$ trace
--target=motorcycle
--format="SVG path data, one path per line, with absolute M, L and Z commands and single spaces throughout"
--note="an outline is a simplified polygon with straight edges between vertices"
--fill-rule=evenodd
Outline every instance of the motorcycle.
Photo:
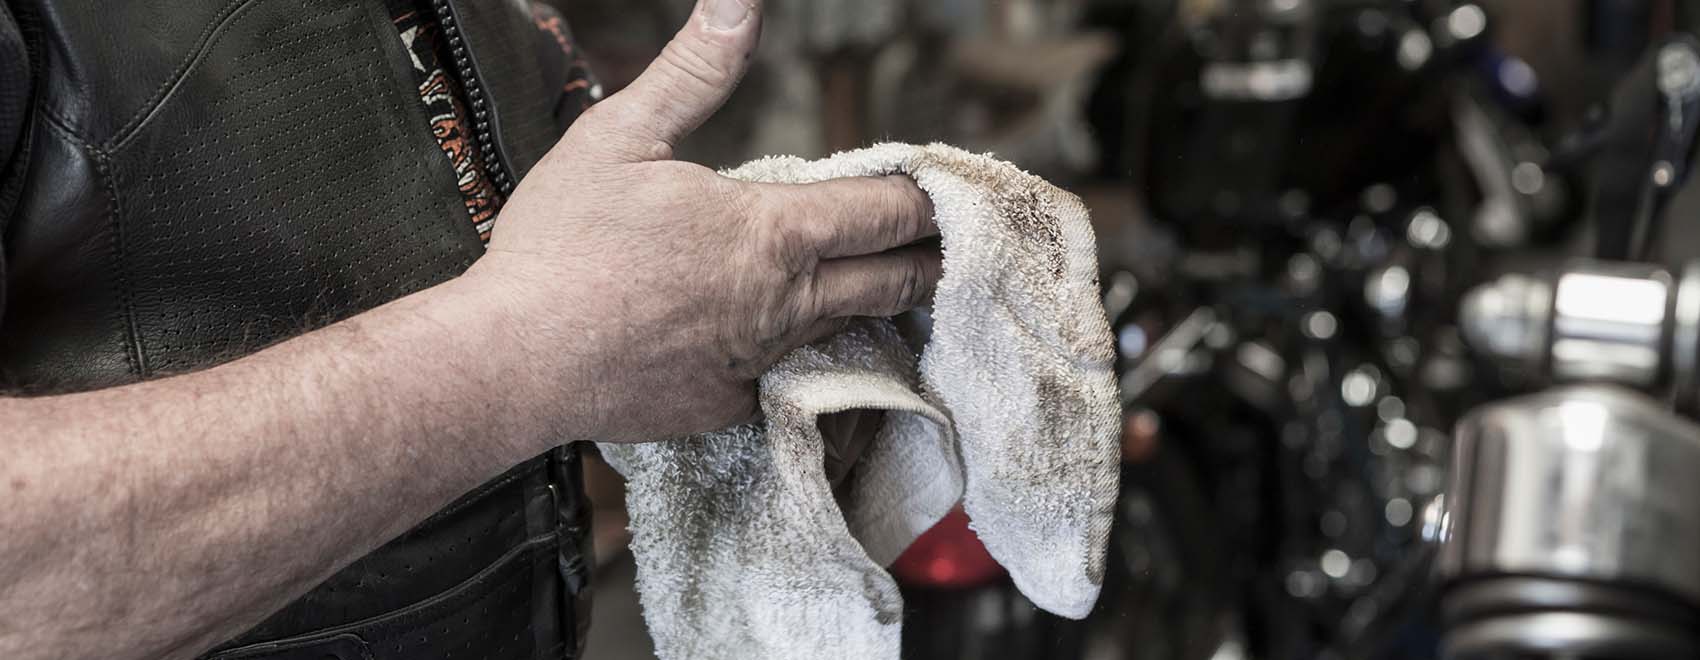
M 1479 406 L 1459 422 L 1447 486 L 1425 517 L 1431 542 L 1439 549 L 1436 573 L 1443 630 L 1442 656 L 1456 659 L 1596 657 L 1634 659 L 1693 658 L 1700 654 L 1700 552 L 1700 510 L 1692 477 L 1700 462 L 1698 355 L 1700 348 L 1700 260 L 1673 267 L 1660 263 L 1661 241 L 1674 199 L 1692 168 L 1700 110 L 1700 40 L 1679 34 L 1651 47 L 1614 93 L 1609 111 L 1579 143 L 1599 168 L 1596 174 L 1593 256 L 1537 270 L 1514 270 L 1474 289 L 1461 303 L 1461 325 L 1475 350 L 1525 385 L 1526 393 Z

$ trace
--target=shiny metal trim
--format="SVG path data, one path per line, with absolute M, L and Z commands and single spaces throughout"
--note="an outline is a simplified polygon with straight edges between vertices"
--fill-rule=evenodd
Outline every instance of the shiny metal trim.
M 1582 262 L 1562 271 L 1553 287 L 1550 338 L 1550 372 L 1556 381 L 1602 380 L 1648 388 L 1658 383 L 1661 371 L 1672 284 L 1669 273 L 1651 266 Z
M 1442 658 L 1459 659 L 1524 657 L 1534 654 L 1549 654 L 1564 658 L 1612 658 L 1624 660 L 1691 658 L 1697 649 L 1693 636 L 1676 627 L 1591 613 L 1571 612 L 1540 612 L 1511 614 L 1462 625 L 1448 631 L 1442 645 Z
M 1700 482 L 1700 428 L 1644 396 L 1612 385 L 1570 386 L 1490 404 L 1474 410 L 1459 423 L 1444 507 L 1437 575 L 1444 581 L 1509 574 L 1611 581 L 1659 589 L 1700 605 Z
M 1672 358 L 1672 374 L 1675 387 L 1677 407 L 1689 413 L 1700 411 L 1700 402 L 1695 395 L 1700 394 L 1700 352 L 1700 259 L 1686 264 L 1682 272 L 1677 288 L 1673 314 L 1671 354 Z

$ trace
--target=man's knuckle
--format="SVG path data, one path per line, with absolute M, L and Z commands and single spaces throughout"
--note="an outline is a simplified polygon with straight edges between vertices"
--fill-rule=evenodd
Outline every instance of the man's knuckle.
M 897 298 L 894 313 L 910 308 L 917 304 L 921 295 L 924 272 L 923 266 L 918 260 L 912 259 L 907 262 Z
M 891 177 L 887 179 L 888 193 L 886 197 L 888 217 L 892 218 L 893 244 L 900 245 L 907 242 L 921 232 L 924 219 L 920 210 L 921 202 L 912 184 L 904 177 Z
M 585 110 L 569 129 L 562 141 L 565 146 L 564 152 L 572 154 L 587 154 L 621 162 L 665 161 L 672 159 L 672 145 L 650 135 L 647 126 L 635 125 L 630 118 L 646 116 L 645 102 L 634 97 L 629 98 L 616 95 Z
M 766 244 L 771 256 L 783 267 L 787 274 L 794 275 L 808 271 L 817 263 L 823 247 L 823 237 L 817 226 L 811 223 L 808 214 L 792 205 L 783 203 L 770 192 L 754 203 L 751 212 L 754 222 L 768 238 Z
M 765 194 L 760 188 L 717 175 L 709 177 L 710 194 L 734 217 L 740 222 L 749 225 L 766 222 L 769 205 Z
M 664 140 L 646 136 L 632 138 L 628 150 L 634 159 L 640 162 L 671 161 L 673 155 L 673 146 Z
M 817 277 L 808 277 L 797 292 L 797 302 L 808 318 L 829 318 L 840 315 L 842 311 L 843 301 L 837 301 L 831 297 L 827 287 L 822 284 Z
M 750 334 L 739 343 L 743 350 L 751 351 L 746 357 L 752 358 L 764 352 L 779 338 L 784 336 L 797 326 L 799 318 L 804 316 L 804 300 L 787 284 L 763 293 L 753 305 L 746 325 Z
M 808 319 L 813 316 L 813 306 L 807 295 L 787 295 L 780 307 L 780 312 L 775 315 L 776 323 L 767 338 L 770 342 L 790 335 L 799 328 L 803 327 Z
M 672 42 L 664 50 L 661 56 L 669 68 L 683 76 L 678 82 L 683 85 L 693 85 L 705 88 L 718 88 L 727 84 L 731 77 L 725 67 L 716 63 L 715 59 L 707 50 L 713 46 L 696 39 L 680 39 Z

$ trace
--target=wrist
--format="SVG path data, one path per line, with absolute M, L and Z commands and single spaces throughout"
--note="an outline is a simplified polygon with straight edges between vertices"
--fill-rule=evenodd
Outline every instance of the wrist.
M 458 278 L 442 285 L 449 302 L 442 307 L 444 321 L 464 326 L 476 380 L 484 383 L 493 413 L 501 417 L 503 431 L 530 451 L 597 437 L 591 382 L 586 376 L 585 352 L 591 339 L 583 333 L 564 327 L 563 315 L 548 313 L 556 309 L 576 309 L 575 305 L 561 299 L 561 291 L 541 291 L 541 275 L 530 275 L 519 269 L 500 267 L 487 257 Z

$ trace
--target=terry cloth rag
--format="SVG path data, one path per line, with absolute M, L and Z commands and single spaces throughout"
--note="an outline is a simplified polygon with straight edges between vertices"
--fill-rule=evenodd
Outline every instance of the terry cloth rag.
M 1036 606 L 1076 619 L 1087 615 L 1099 593 L 1117 484 L 1119 413 L 1110 330 L 1099 297 L 1094 239 L 1086 210 L 1077 197 L 1001 161 L 948 147 L 883 144 L 813 162 L 787 156 L 757 160 L 724 174 L 751 182 L 808 183 L 844 177 L 907 174 L 933 199 L 943 250 L 943 271 L 932 309 L 933 331 L 918 361 L 890 319 L 861 319 L 836 336 L 792 352 L 760 379 L 760 402 L 766 422 L 683 439 L 640 445 L 601 445 L 606 459 L 625 476 L 641 602 L 659 657 L 666 659 L 773 658 L 899 658 L 902 600 L 885 567 L 960 500 L 986 548 Z M 840 505 L 825 473 L 826 441 L 816 421 L 820 416 L 850 410 L 885 411 L 872 441 L 851 469 Z

